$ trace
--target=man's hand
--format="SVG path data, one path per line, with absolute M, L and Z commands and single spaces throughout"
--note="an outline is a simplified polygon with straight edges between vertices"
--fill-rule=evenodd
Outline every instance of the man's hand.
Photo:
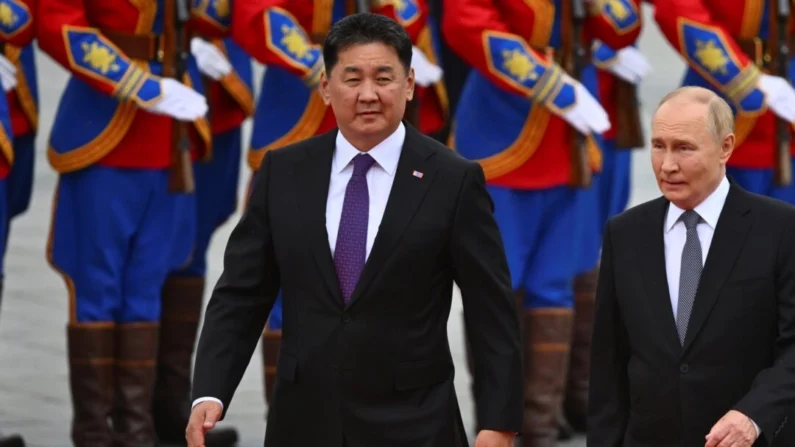
M 483 430 L 478 433 L 474 447 L 513 447 L 514 441 L 514 434 L 510 432 L 503 432 L 487 430 Z
M 205 447 L 205 434 L 214 427 L 217 421 L 221 418 L 222 412 L 222 407 L 217 402 L 205 401 L 196 405 L 192 410 L 186 431 L 186 439 L 189 447 Z
M 731 410 L 716 423 L 706 437 L 706 442 L 705 447 L 751 447 L 756 440 L 758 436 L 755 426 L 749 417 L 735 410 Z

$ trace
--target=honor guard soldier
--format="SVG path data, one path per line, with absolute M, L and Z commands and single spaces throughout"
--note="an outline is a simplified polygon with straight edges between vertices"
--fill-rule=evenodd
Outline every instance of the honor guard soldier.
M 751 0 L 655 0 L 655 20 L 671 45 L 682 55 L 688 66 L 682 84 L 706 87 L 718 93 L 732 105 L 735 113 L 735 147 L 727 163 L 727 174 L 745 189 L 795 204 L 795 188 L 792 184 L 792 158 L 795 148 L 792 144 L 792 124 L 795 120 L 795 92 L 791 85 L 793 79 L 789 71 L 792 34 L 791 2 Z
M 38 108 L 39 104 L 35 50 L 32 42 L 15 44 L 11 42 L 0 43 L 0 55 L 5 56 L 0 61 L 0 79 L 6 92 L 13 130 L 14 164 L 8 176 L 8 219 L 12 220 L 25 212 L 28 208 L 31 200 L 34 172 L 35 150 L 35 142 L 38 126 Z M 22 23 L 22 15 L 10 14 L 8 20 L 4 33 L 12 37 L 22 26 L 34 26 Z M 30 15 L 36 14 L 33 8 L 33 0 L 26 0 Z M 10 223 L 6 235 L 10 234 Z
M 73 413 L 71 437 L 76 446 L 152 446 L 157 443 L 151 411 L 158 348 L 162 285 L 178 259 L 187 260 L 190 253 L 174 243 L 180 233 L 192 234 L 193 228 L 180 228 L 184 201 L 193 188 L 191 153 L 209 155 L 211 132 L 204 116 L 208 108 L 204 96 L 194 89 L 201 89 L 200 75 L 190 55 L 185 30 L 190 16 L 186 5 L 172 0 L 130 2 L 39 0 L 37 36 L 40 48 L 71 73 L 57 110 L 49 142 L 48 161 L 60 175 L 54 198 L 48 258 L 53 268 L 63 276 L 69 295 L 68 352 Z
M 556 445 L 558 434 L 558 415 L 562 402 L 573 329 L 574 279 L 590 256 L 595 263 L 599 245 L 590 253 L 583 253 L 584 227 L 579 224 L 593 175 L 601 168 L 598 141 L 610 125 L 608 115 L 598 101 L 598 79 L 588 51 L 592 40 L 599 39 L 617 50 L 632 44 L 640 33 L 640 12 L 637 0 L 528 2 L 520 0 L 447 0 L 442 31 L 451 48 L 473 67 L 465 84 L 454 116 L 453 146 L 463 156 L 480 162 L 484 170 L 503 238 L 525 334 L 525 412 L 522 444 L 527 447 Z M 471 359 L 474 387 L 480 379 L 478 358 Z M 476 402 L 478 416 L 491 411 Z M 589 225 L 593 228 L 598 213 L 591 211 Z
M 318 92 L 317 88 L 323 68 L 322 44 L 331 25 L 345 16 L 358 12 L 354 1 L 342 0 L 320 2 L 308 0 L 273 1 L 256 6 L 252 3 L 240 1 L 232 8 L 236 16 L 240 10 L 253 20 L 254 12 L 265 19 L 258 18 L 259 33 L 269 39 L 267 45 L 246 45 L 241 38 L 236 39 L 247 52 L 267 67 L 262 81 L 260 98 L 255 112 L 248 163 L 255 176 L 265 152 L 332 130 L 336 125 L 333 114 Z M 371 0 L 370 12 L 386 15 L 404 26 L 415 45 L 425 25 L 427 8 L 423 0 Z M 279 296 L 271 312 L 262 338 L 265 398 L 268 403 L 272 395 L 281 336 L 281 296 Z M 439 73 L 425 76 L 433 80 Z M 233 36 L 238 33 L 233 26 Z
M 36 24 L 34 20 L 36 5 L 34 0 L 9 0 L 0 5 L 0 60 L 0 84 L 6 94 L 0 102 L 0 153 L 0 177 L 2 184 L 0 195 L 0 245 L 0 303 L 2 302 L 3 278 L 2 262 L 6 253 L 11 219 L 25 209 L 30 197 L 29 185 L 24 207 L 21 203 L 24 195 L 24 171 L 30 168 L 27 154 L 17 155 L 19 148 L 14 147 L 14 127 L 22 133 L 25 129 L 21 117 L 15 116 L 11 107 L 17 102 L 9 102 L 16 97 L 13 90 L 20 85 L 20 78 L 24 85 L 26 73 L 19 69 L 20 48 L 31 46 L 36 32 Z M 35 117 L 35 104 L 32 110 Z M 14 117 L 20 122 L 15 123 Z M 17 196 L 21 200 L 14 200 Z
M 194 174 L 196 189 L 191 205 L 196 229 L 190 262 L 171 272 L 163 288 L 157 376 L 152 409 L 157 436 L 161 442 L 171 445 L 186 445 L 185 432 L 190 412 L 190 399 L 192 359 L 203 303 L 207 265 L 207 252 L 213 233 L 236 211 L 242 142 L 242 124 L 253 112 L 253 71 L 250 57 L 229 37 L 209 40 L 196 36 L 191 39 L 191 51 L 203 76 L 203 82 L 209 107 L 209 118 L 212 135 L 212 157 L 202 157 L 194 162 Z M 227 28 L 231 17 L 228 7 L 222 8 L 217 1 L 215 9 L 205 5 L 194 12 L 194 17 Z M 237 441 L 237 433 L 235 429 L 218 427 L 208 433 L 208 447 L 233 446 Z
M 0 83 L 6 95 L 0 99 L 0 311 L 2 307 L 4 279 L 4 262 L 8 244 L 11 220 L 26 210 L 30 200 L 33 171 L 33 155 L 35 149 L 33 143 L 37 119 L 37 104 L 32 42 L 35 36 L 35 21 L 36 5 L 34 0 L 9 0 L 3 3 L 4 8 L 0 8 Z M 24 440 L 18 435 L 5 436 L 0 432 L 0 447 L 24 447 Z

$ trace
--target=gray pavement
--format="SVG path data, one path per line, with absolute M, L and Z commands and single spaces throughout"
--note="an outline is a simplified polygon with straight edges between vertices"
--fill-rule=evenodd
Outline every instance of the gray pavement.
M 47 264 L 45 254 L 50 218 L 52 198 L 56 177 L 46 160 L 47 139 L 61 90 L 66 81 L 66 72 L 41 53 L 38 57 L 41 104 L 41 131 L 37 144 L 37 160 L 33 202 L 28 212 L 13 223 L 8 253 L 5 260 L 6 280 L 0 327 L 0 431 L 22 433 L 30 447 L 70 447 L 69 432 L 71 412 L 66 353 L 67 294 L 63 281 Z M 641 98 L 645 121 L 649 120 L 652 108 L 662 96 L 680 82 L 683 66 L 680 58 L 662 38 L 649 10 L 645 10 L 645 28 L 639 47 L 649 58 L 655 70 L 641 87 Z M 261 357 L 258 349 L 235 396 L 226 420 L 223 424 L 237 427 L 242 435 L 241 447 L 261 447 L 265 428 Z M 461 302 L 456 295 L 448 328 L 457 371 L 455 382 L 464 419 L 471 432 L 473 412 L 460 323 Z M 635 152 L 631 205 L 656 197 L 658 192 L 650 172 L 647 149 Z M 223 249 L 236 219 L 231 219 L 216 235 L 210 248 L 208 281 L 213 284 L 220 274 Z M 564 447 L 584 447 L 584 441 L 578 440 L 560 445 Z M 246 123 L 246 137 L 250 130 L 250 123 Z M 244 167 L 245 180 L 249 171 Z

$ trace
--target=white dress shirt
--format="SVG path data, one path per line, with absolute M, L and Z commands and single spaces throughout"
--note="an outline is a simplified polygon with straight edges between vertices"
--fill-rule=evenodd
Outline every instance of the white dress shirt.
M 674 204 L 670 203 L 665 220 L 664 239 L 665 263 L 669 293 L 673 314 L 676 320 L 678 306 L 681 259 L 687 235 L 687 231 L 684 222 L 679 220 L 681 216 L 685 211 Z M 696 228 L 702 251 L 702 266 L 705 264 L 716 226 L 730 189 L 730 184 L 725 176 L 716 190 L 694 209 L 702 219 Z M 751 420 L 759 437 L 761 430 L 757 424 Z
M 366 174 L 366 179 L 369 195 L 369 207 L 368 228 L 366 248 L 366 256 L 369 256 L 389 198 L 406 133 L 404 126 L 401 122 L 396 131 L 376 146 L 366 152 L 376 161 Z M 345 139 L 341 132 L 338 132 L 331 167 L 331 172 L 326 209 L 326 225 L 332 257 L 335 251 L 338 233 L 347 185 L 353 173 L 353 158 L 361 152 Z M 223 404 L 219 399 L 212 397 L 197 398 L 193 403 L 193 407 L 203 401 L 213 401 L 219 403 L 223 409 Z
M 671 202 L 667 212 L 664 231 L 665 261 L 669 293 L 674 316 L 677 315 L 681 261 L 683 251 L 686 240 L 687 232 L 684 222 L 679 219 L 685 211 Z M 716 190 L 693 210 L 701 217 L 701 221 L 697 226 L 697 230 L 701 247 L 702 257 L 702 267 L 705 263 L 715 229 L 729 191 L 729 181 L 724 177 Z

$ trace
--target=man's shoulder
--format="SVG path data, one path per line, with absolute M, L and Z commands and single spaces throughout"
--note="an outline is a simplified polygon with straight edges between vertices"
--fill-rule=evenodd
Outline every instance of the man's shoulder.
M 662 196 L 628 208 L 624 211 L 609 218 L 608 223 L 611 229 L 620 231 L 644 222 L 648 220 L 649 216 L 659 212 L 665 205 L 665 200 Z
M 271 163 L 290 163 L 301 159 L 307 155 L 310 151 L 321 149 L 325 147 L 333 148 L 336 136 L 336 129 L 307 138 L 278 148 L 270 149 L 268 153 L 271 159 Z

